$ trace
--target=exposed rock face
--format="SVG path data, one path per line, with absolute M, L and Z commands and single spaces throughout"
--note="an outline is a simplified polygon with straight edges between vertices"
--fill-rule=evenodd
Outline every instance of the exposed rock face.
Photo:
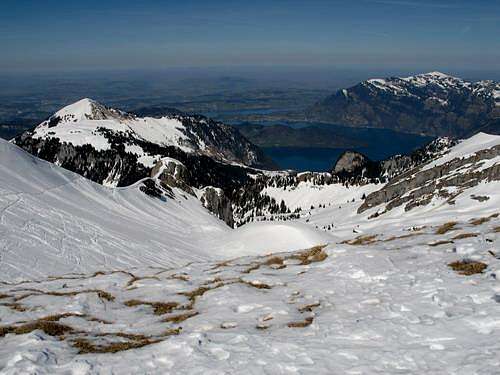
M 158 179 L 163 187 L 167 186 L 179 188 L 183 190 L 192 195 L 195 195 L 191 187 L 188 183 L 190 179 L 190 175 L 188 170 L 183 164 L 178 161 L 174 159 L 168 158 L 164 158 L 157 163 L 151 172 L 151 177 Z
M 204 206 L 231 227 L 233 228 L 235 225 L 231 200 L 225 196 L 224 192 L 220 189 L 212 187 L 207 187 L 203 189 L 202 197 L 201 195 L 200 200 Z
M 363 168 L 368 162 L 368 158 L 362 154 L 354 151 L 346 151 L 340 156 L 335 165 L 333 172 L 338 173 L 344 172 L 351 173 L 360 168 Z
M 491 81 L 470 82 L 438 72 L 432 72 L 405 78 L 394 77 L 383 79 L 370 79 L 349 88 L 340 90 L 309 109 L 307 115 L 309 119 L 355 127 L 365 127 L 382 128 L 409 133 L 439 136 L 466 137 L 480 131 L 487 131 L 493 134 L 500 134 L 500 83 Z
M 444 164 L 427 169 L 415 168 L 395 178 L 380 190 L 368 195 L 358 210 L 359 214 L 370 208 L 385 204 L 385 212 L 405 204 L 405 211 L 410 210 L 415 207 L 429 203 L 434 197 L 439 196 L 447 199 L 449 203 L 453 205 L 453 199 L 466 189 L 477 185 L 483 181 L 491 181 L 500 180 L 500 164 L 496 163 L 488 167 L 487 161 L 500 156 L 500 145 L 479 151 L 465 158 L 456 158 Z

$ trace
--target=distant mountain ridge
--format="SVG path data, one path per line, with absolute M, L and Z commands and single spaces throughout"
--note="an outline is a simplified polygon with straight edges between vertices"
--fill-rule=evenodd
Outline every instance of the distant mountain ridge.
M 472 82 L 438 72 L 432 72 L 403 78 L 395 77 L 380 79 L 369 79 L 349 88 L 340 90 L 311 107 L 306 113 L 308 120 L 335 123 L 353 127 L 368 127 L 389 129 L 402 132 L 435 136 L 466 137 L 481 131 L 487 131 L 491 133 L 500 133 L 500 83 L 488 80 Z

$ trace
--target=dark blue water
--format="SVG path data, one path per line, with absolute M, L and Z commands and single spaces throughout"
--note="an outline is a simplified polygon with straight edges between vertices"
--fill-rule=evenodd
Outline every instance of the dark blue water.
M 350 135 L 356 135 L 356 138 L 367 145 L 365 147 L 353 148 L 305 148 L 285 147 L 263 148 L 264 152 L 270 157 L 283 169 L 293 169 L 299 171 L 330 171 L 340 155 L 347 150 L 354 150 L 362 153 L 373 160 L 382 160 L 394 155 L 409 153 L 417 148 L 422 146 L 431 141 L 431 137 L 394 132 L 395 131 L 376 129 L 355 129 Z

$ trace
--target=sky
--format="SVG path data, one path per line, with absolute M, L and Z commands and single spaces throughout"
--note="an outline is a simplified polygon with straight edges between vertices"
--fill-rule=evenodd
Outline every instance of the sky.
M 151 69 L 181 67 L 236 67 L 253 66 L 350 67 L 388 69 L 394 68 L 450 70 L 462 69 L 500 71 L 500 0 L 248 0 L 244 1 L 206 0 L 141 1 L 109 0 L 0 0 L 0 72 L 45 70 L 52 71 L 106 69 Z

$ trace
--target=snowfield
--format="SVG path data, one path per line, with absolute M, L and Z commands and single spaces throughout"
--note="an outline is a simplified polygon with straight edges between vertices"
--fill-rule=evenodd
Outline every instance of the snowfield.
M 0 314 L 0 373 L 5 374 L 185 374 L 423 374 L 494 374 L 500 370 L 500 181 L 482 182 L 454 198 L 453 204 L 438 195 L 427 204 L 405 211 L 402 205 L 374 218 L 379 206 L 357 214 L 363 196 L 379 189 L 381 185 L 313 187 L 304 182 L 294 189 L 267 188 L 266 193 L 294 208 L 304 208 L 300 219 L 293 222 L 258 222 L 232 230 L 206 211 L 196 198 L 176 189 L 173 199 L 159 200 L 140 192 L 140 183 L 121 189 L 106 188 L 31 156 L 10 143 L 0 142 Z M 447 155 L 431 163 L 443 163 L 500 143 L 500 137 L 479 135 L 454 146 Z
M 93 272 L 99 270 L 124 269 L 139 266 L 156 265 L 166 267 L 179 266 L 190 261 L 216 259 L 263 252 L 292 250 L 324 242 L 323 236 L 298 223 L 283 224 L 280 228 L 283 233 L 295 233 L 291 238 L 287 235 L 273 246 L 274 230 L 263 232 L 255 242 L 248 238 L 233 249 L 224 245 L 230 241 L 237 241 L 232 232 L 225 224 L 206 210 L 198 199 L 178 189 L 174 189 L 174 198 L 168 198 L 164 201 L 150 197 L 140 191 L 140 182 L 126 188 L 107 188 L 31 155 L 14 145 L 0 139 L 0 280 L 12 281 L 58 275 L 73 272 Z

